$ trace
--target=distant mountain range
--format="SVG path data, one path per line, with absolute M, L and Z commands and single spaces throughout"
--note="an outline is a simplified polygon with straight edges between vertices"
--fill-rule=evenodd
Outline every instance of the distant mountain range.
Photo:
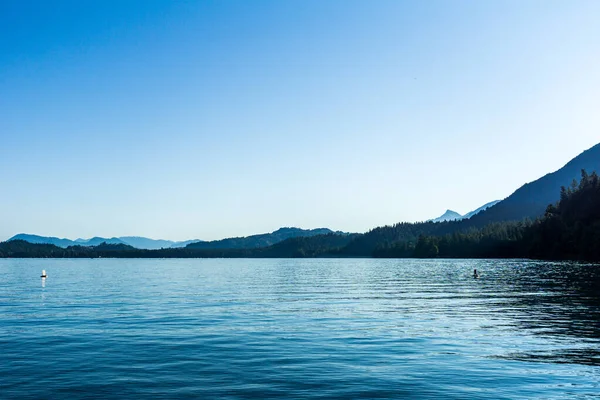
M 116 245 L 118 244 L 131 246 L 135 248 L 152 250 L 164 248 L 179 248 L 184 247 L 190 243 L 201 242 L 198 240 L 181 241 L 159 240 L 142 237 L 127 236 L 107 238 L 99 237 L 94 237 L 90 239 L 80 239 L 72 240 L 64 238 L 49 237 L 27 234 L 18 234 L 7 240 L 23 240 L 35 244 L 51 244 L 62 248 L 66 248 L 70 246 L 97 246 L 103 243 Z
M 343 232 L 335 232 L 326 228 L 322 228 L 307 230 L 291 227 L 284 227 L 270 233 L 254 235 L 246 237 L 239 237 L 207 242 L 199 242 L 188 244 L 185 248 L 194 249 L 250 249 L 270 246 L 288 239 L 300 237 L 310 237 L 320 235 L 334 234 L 347 235 Z
M 520 229 L 522 220 L 542 217 L 550 204 L 555 204 L 561 196 L 561 187 L 569 187 L 573 181 L 582 178 L 581 170 L 600 173 L 600 143 L 576 157 L 560 169 L 524 185 L 502 201 L 489 203 L 463 216 L 449 209 L 443 216 L 430 221 L 418 223 L 400 223 L 375 228 L 363 234 L 349 234 L 324 228 L 309 230 L 294 228 L 282 228 L 270 233 L 205 242 L 197 241 L 178 242 L 162 241 L 138 237 L 98 238 L 72 240 L 21 234 L 15 236 L 1 246 L 18 248 L 4 254 L 21 254 L 21 256 L 62 254 L 61 256 L 100 254 L 82 247 L 63 250 L 69 246 L 92 246 L 103 242 L 106 250 L 125 249 L 130 246 L 140 249 L 158 249 L 151 252 L 131 248 L 118 256 L 153 257 L 320 257 L 326 256 L 347 257 L 369 257 L 379 254 L 421 254 L 416 251 L 416 243 L 424 243 L 424 237 L 440 237 L 471 232 L 480 228 L 505 230 Z M 563 196 L 568 195 L 569 191 L 564 191 Z
M 133 247 L 141 249 L 148 249 L 173 248 L 179 248 L 184 247 L 191 243 L 200 242 L 200 240 L 196 239 L 184 241 L 158 240 L 154 239 L 150 239 L 145 237 L 131 236 L 125 236 L 123 237 L 119 237 L 120 240 Z
M 68 239 L 63 239 L 55 237 L 47 237 L 35 235 L 27 234 L 17 234 L 6 241 L 23 240 L 30 243 L 35 244 L 51 244 L 63 248 L 70 246 L 80 244 Z
M 70 246 L 97 246 L 101 244 L 120 245 L 125 245 L 140 249 L 154 250 L 158 249 L 177 248 L 188 247 L 194 249 L 246 249 L 262 247 L 266 247 L 290 238 L 305 237 L 334 233 L 342 235 L 346 233 L 340 232 L 335 232 L 326 228 L 307 230 L 291 227 L 283 227 L 271 233 L 260 234 L 244 237 L 229 238 L 215 241 L 208 241 L 192 240 L 175 242 L 168 240 L 159 240 L 142 237 L 132 236 L 114 237 L 110 238 L 96 237 L 89 239 L 81 239 L 72 240 L 63 238 L 49 237 L 27 234 L 18 234 L 7 240 L 23 240 L 30 243 L 37 244 L 51 244 L 62 248 L 66 248 Z
M 459 220 L 468 219 L 477 214 L 491 207 L 500 202 L 500 200 L 496 200 L 488 203 L 464 215 L 462 215 L 452 210 L 447 210 L 442 216 L 428 221 L 432 222 L 437 222 L 454 221 Z

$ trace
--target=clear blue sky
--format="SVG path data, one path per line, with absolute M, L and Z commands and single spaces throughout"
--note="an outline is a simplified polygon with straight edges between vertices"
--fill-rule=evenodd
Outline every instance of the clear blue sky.
M 600 1 L 505 0 L 499 1 L 256 0 L 194 1 L 57 1 L 0 0 L 0 241 L 20 232 L 66 237 L 139 235 L 173 239 L 210 239 L 271 231 L 281 226 L 322 227 L 361 232 L 379 225 L 437 217 L 448 208 L 464 213 L 490 201 L 508 196 L 521 185 L 557 168 L 600 140 Z

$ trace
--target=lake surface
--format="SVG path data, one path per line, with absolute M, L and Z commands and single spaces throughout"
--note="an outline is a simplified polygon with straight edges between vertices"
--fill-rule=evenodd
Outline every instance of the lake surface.
M 591 398 L 600 395 L 600 267 L 579 264 L 494 260 L 462 260 L 280 259 L 138 260 L 116 259 L 54 260 L 0 259 L 0 398 L 274 398 L 399 398 L 512 399 Z M 44 283 L 39 276 L 43 268 L 49 274 Z M 474 267 L 480 271 L 481 279 L 471 277 Z

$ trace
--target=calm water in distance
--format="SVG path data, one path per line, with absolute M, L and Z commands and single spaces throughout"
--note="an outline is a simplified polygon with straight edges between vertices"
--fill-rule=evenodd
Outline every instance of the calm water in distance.
M 55 260 L 0 259 L 0 398 L 273 398 L 394 398 L 515 399 L 592 398 L 600 395 L 600 266 L 506 260 L 240 259 L 163 259 L 147 260 L 107 259 Z M 40 275 L 43 268 L 49 274 L 43 286 Z M 481 272 L 481 279 L 471 277 L 474 267 Z

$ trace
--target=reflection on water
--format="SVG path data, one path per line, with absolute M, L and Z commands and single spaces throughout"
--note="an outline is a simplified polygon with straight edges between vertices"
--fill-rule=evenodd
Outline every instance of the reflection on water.
M 491 312 L 504 315 L 509 321 L 510 326 L 521 335 L 531 335 L 547 342 L 540 348 L 533 347 L 527 351 L 520 349 L 498 356 L 510 359 L 530 361 L 565 363 L 579 363 L 591 365 L 600 365 L 600 360 L 598 347 L 600 336 L 600 275 L 598 266 L 574 263 L 551 263 L 529 262 L 511 269 L 500 269 L 494 278 L 494 285 L 485 292 L 493 299 L 486 304 L 486 308 Z
M 5 398 L 84 397 L 85 392 L 108 398 L 135 397 L 267 398 L 271 397 L 372 398 L 568 398 L 600 394 L 600 269 L 593 265 L 510 260 L 102 260 L 0 260 L 0 374 L 0 392 Z M 40 266 L 52 273 L 52 285 L 38 284 Z M 479 278 L 472 279 L 476 268 Z

